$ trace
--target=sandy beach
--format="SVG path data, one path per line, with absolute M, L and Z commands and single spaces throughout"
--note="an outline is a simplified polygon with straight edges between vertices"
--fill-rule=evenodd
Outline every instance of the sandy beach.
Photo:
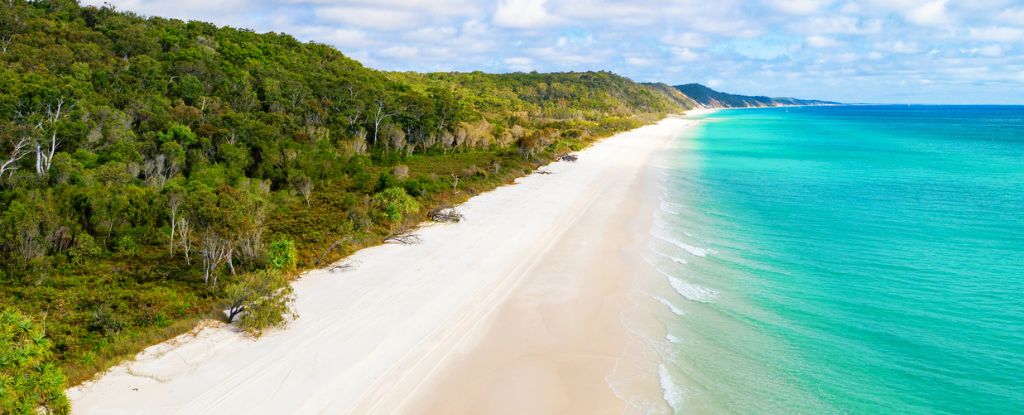
M 256 340 L 215 322 L 168 342 L 148 348 L 135 358 L 68 392 L 75 414 L 380 413 L 621 413 L 627 408 L 608 385 L 607 377 L 622 363 L 631 338 L 622 323 L 633 285 L 634 265 L 651 217 L 650 157 L 696 121 L 671 117 L 657 123 L 605 139 L 580 152 L 578 162 L 556 162 L 512 184 L 474 197 L 457 208 L 466 218 L 459 224 L 427 224 L 415 233 L 422 239 L 415 245 L 388 244 L 359 251 L 336 266 L 308 272 L 295 282 L 297 320 Z

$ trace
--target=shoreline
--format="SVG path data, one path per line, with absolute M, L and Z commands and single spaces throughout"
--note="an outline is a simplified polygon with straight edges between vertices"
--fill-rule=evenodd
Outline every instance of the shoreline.
M 621 412 L 625 405 L 608 386 L 601 368 L 615 368 L 629 339 L 619 317 L 628 305 L 632 279 L 620 277 L 630 271 L 621 241 L 636 237 L 637 222 L 623 214 L 651 201 L 640 196 L 651 155 L 696 121 L 672 117 L 601 140 L 581 151 L 577 163 L 555 162 L 541 169 L 552 175 L 533 174 L 473 198 L 458 207 L 467 219 L 459 224 L 426 224 L 416 232 L 423 240 L 415 245 L 383 245 L 364 249 L 341 261 L 352 266 L 342 271 L 332 267 L 311 271 L 295 282 L 297 320 L 254 341 L 223 325 L 208 326 L 147 349 L 132 360 L 68 391 L 75 413 L 247 413 L 394 413 L 425 405 L 433 412 L 448 412 L 447 405 L 429 397 L 460 381 L 514 398 L 505 388 L 523 386 L 520 403 L 537 405 L 538 412 L 556 412 L 588 402 L 608 412 Z M 499 377 L 488 389 L 478 379 L 457 375 L 465 366 L 492 367 L 499 359 L 478 359 L 479 351 L 497 343 L 508 357 L 542 350 L 547 356 Z M 541 397 L 529 389 L 531 377 L 562 384 L 567 392 Z M 489 400 L 453 389 L 464 402 L 492 402 L 493 414 L 512 409 L 505 399 Z M 564 367 L 571 368 L 571 380 L 550 376 Z M 538 326 L 554 336 L 522 336 L 515 333 L 535 333 Z M 538 340 L 543 344 L 510 344 L 508 335 L 515 341 Z

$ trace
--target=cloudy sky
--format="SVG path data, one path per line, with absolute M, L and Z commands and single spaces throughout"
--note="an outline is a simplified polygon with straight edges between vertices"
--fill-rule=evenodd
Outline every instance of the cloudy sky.
M 612 70 L 638 81 L 658 81 L 673 84 L 700 82 L 728 92 L 829 99 L 850 102 L 979 103 L 1024 103 L 1024 0 L 631 0 L 280 0 L 86 0 L 92 4 L 108 3 L 141 14 L 207 21 L 249 29 L 290 33 L 302 40 L 327 43 L 371 67 L 388 70 L 513 72 L 524 71 Z

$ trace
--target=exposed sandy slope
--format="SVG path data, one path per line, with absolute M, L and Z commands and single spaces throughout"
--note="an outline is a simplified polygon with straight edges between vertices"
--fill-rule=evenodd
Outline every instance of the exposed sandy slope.
M 345 261 L 354 267 L 333 272 L 328 269 L 311 271 L 295 283 L 299 319 L 254 341 L 218 324 L 147 349 L 133 361 L 117 366 L 97 380 L 69 390 L 75 414 L 180 414 L 464 412 L 522 413 L 563 412 L 568 408 L 601 408 L 620 413 L 622 407 L 603 380 L 627 341 L 619 319 L 632 278 L 624 257 L 632 239 L 629 219 L 639 205 L 641 174 L 650 155 L 694 122 L 672 117 L 655 124 L 608 138 L 579 153 L 579 162 L 558 162 L 544 168 L 550 175 L 533 174 L 510 185 L 475 197 L 458 208 L 467 218 L 460 224 L 430 225 L 417 232 L 423 242 L 413 245 L 385 245 L 361 250 Z

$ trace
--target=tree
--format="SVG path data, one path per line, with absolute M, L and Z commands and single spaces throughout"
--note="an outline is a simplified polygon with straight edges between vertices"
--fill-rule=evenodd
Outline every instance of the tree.
M 191 264 L 190 258 L 191 246 L 191 229 L 189 220 L 184 217 L 177 218 L 177 230 L 179 238 L 179 244 L 180 244 L 186 260 L 186 264 Z
M 180 192 L 176 191 L 173 191 L 167 194 L 167 200 L 168 214 L 170 218 L 169 252 L 170 256 L 174 257 L 174 240 L 177 226 L 179 222 L 178 214 L 184 200 L 184 199 Z
M 46 113 L 37 123 L 36 128 L 49 134 L 49 142 L 45 143 L 40 140 L 35 141 L 36 167 L 36 172 L 38 176 L 43 177 L 49 171 L 54 154 L 63 142 L 63 138 L 58 135 L 60 123 L 65 114 L 66 110 L 74 105 L 63 96 L 56 99 L 54 103 L 48 104 L 46 109 Z
M 64 394 L 66 379 L 60 369 L 52 363 L 51 343 L 44 335 L 44 330 L 36 325 L 27 317 L 15 310 L 5 309 L 0 314 L 0 413 L 29 415 L 38 414 L 69 414 L 70 404 Z
M 228 310 L 228 322 L 233 322 L 237 319 L 238 326 L 243 330 L 258 337 L 266 329 L 283 325 L 288 317 L 293 318 L 297 317 L 292 308 L 294 301 L 294 291 L 284 276 L 278 270 L 261 270 L 256 272 L 241 275 L 238 282 L 229 285 L 225 288 Z
M 17 168 L 17 162 L 26 155 L 30 153 L 30 139 L 23 137 L 13 141 L 7 158 L 0 163 L 0 180 L 2 180 L 5 174 L 12 175 Z
M 376 146 L 378 142 L 378 135 L 381 125 L 385 119 L 389 118 L 396 114 L 396 111 L 389 109 L 387 104 L 384 99 L 377 99 L 375 102 L 375 108 L 373 114 L 373 123 L 374 127 L 373 138 L 371 145 Z
M 13 253 L 14 257 L 10 264 L 18 264 L 22 268 L 44 258 L 53 239 L 56 224 L 51 199 L 36 191 L 32 191 L 22 200 L 16 200 L 8 206 L 6 210 L 0 214 L 0 248 Z

